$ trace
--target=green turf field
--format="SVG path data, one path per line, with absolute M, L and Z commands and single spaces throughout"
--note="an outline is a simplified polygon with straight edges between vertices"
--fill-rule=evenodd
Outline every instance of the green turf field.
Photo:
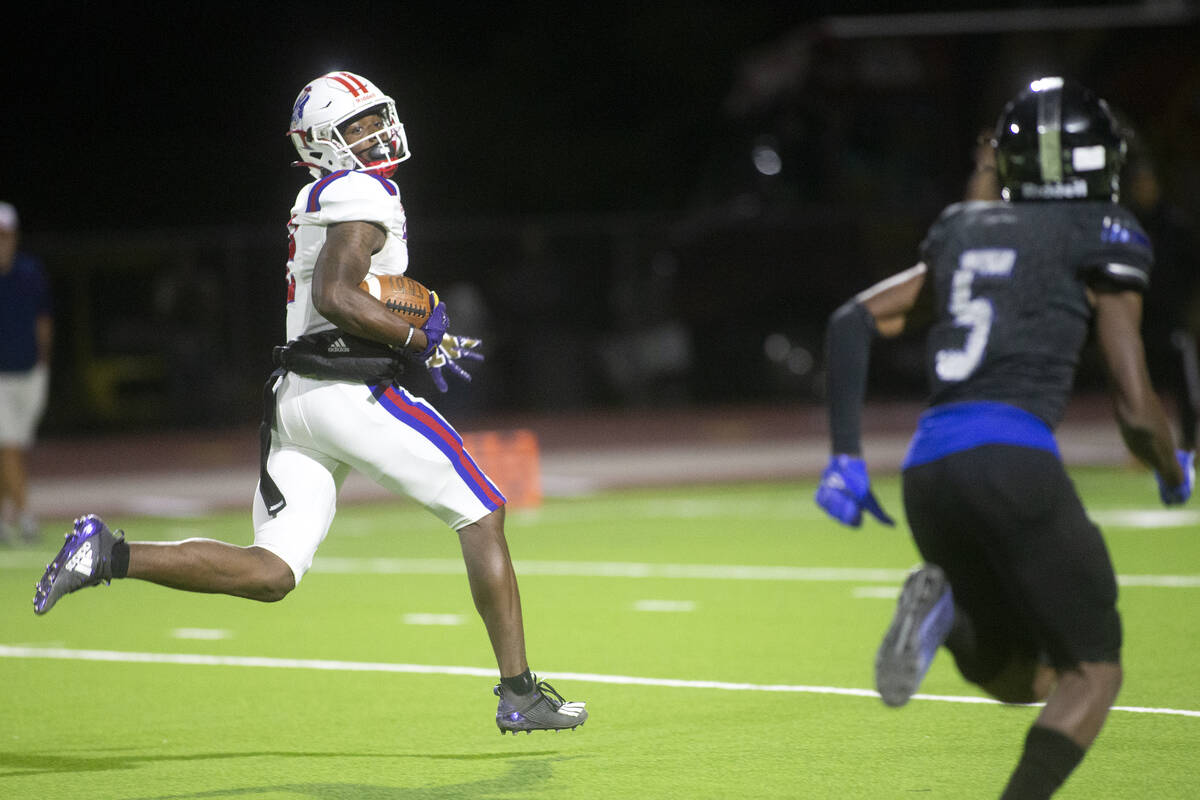
M 568 697 L 589 702 L 590 721 L 575 732 L 499 736 L 494 724 L 494 661 L 471 603 L 454 535 L 410 505 L 344 507 L 301 587 L 278 605 L 180 593 L 132 581 L 69 595 L 44 618 L 32 613 L 33 584 L 60 541 L 47 536 L 41 548 L 0 548 L 0 682 L 0 798 L 352 798 L 366 800 L 398 798 L 985 798 L 999 796 L 1037 709 L 984 703 L 941 653 L 916 700 L 900 710 L 886 708 L 871 691 L 873 655 L 905 571 L 916 559 L 906 531 L 870 523 L 855 532 L 827 520 L 812 502 L 812 482 L 625 492 L 547 502 L 542 509 L 509 514 L 509 541 L 520 576 L 531 665 Z M 1064 798 L 1192 798 L 1200 785 L 1200 634 L 1200 509 L 1163 511 L 1148 474 L 1131 470 L 1076 470 L 1077 484 L 1107 537 L 1122 582 L 1126 683 L 1100 740 L 1060 794 Z M 109 519 L 136 540 L 209 536 L 246 544 L 250 536 L 249 512 L 196 519 Z M 877 478 L 880 501 L 899 516 L 898 482 Z

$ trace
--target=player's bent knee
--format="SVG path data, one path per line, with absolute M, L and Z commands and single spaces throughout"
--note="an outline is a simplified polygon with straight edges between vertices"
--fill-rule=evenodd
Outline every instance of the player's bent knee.
M 288 595 L 296 586 L 295 576 L 290 566 L 275 554 L 262 548 L 253 547 L 249 549 L 255 552 L 258 562 L 255 572 L 254 586 L 250 589 L 249 596 L 253 599 L 265 602 L 278 602 Z
M 1119 663 L 1107 662 L 1085 662 L 1078 665 L 1077 669 L 1060 675 L 1059 682 L 1070 679 L 1083 681 L 1086 692 L 1097 697 L 1097 701 L 1107 705 L 1116 697 L 1123 682 L 1123 669 Z
M 992 684 L 983 688 L 996 699 L 1003 703 L 1014 704 L 1031 704 L 1043 701 L 1047 695 L 1035 691 L 1031 686 Z
M 277 580 L 266 581 L 252 591 L 251 598 L 263 602 L 277 602 L 285 598 L 291 591 L 294 587 L 294 580 L 289 577 L 286 581 L 281 579 Z
M 999 672 L 987 680 L 976 683 L 989 694 L 1001 702 L 1015 704 L 1030 704 L 1045 700 L 1053 687 L 1056 674 L 1053 669 L 1039 663 L 1036 659 L 1022 658 L 1013 658 Z
M 503 541 L 505 536 L 504 531 L 504 506 L 502 505 L 483 517 L 461 528 L 457 532 L 464 545 L 472 541 Z
M 505 516 L 505 506 L 502 505 L 472 524 L 482 530 L 486 530 L 493 535 L 503 535 Z

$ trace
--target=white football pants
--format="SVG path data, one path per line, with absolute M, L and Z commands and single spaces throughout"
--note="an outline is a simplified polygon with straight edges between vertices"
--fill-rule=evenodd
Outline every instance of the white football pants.
M 394 386 L 385 388 L 345 382 L 311 379 L 288 372 L 278 386 L 276 426 L 266 467 L 282 493 L 287 505 L 274 517 L 270 517 L 258 489 L 253 500 L 254 544 L 276 554 L 291 567 L 298 585 L 333 522 L 339 488 L 352 468 L 393 492 L 414 499 L 455 530 L 477 521 L 505 503 L 505 497 L 469 456 L 453 427 L 426 401 Z

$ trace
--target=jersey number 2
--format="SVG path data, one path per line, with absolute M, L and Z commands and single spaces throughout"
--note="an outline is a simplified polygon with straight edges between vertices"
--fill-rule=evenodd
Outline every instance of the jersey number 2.
M 958 267 L 953 274 L 948 309 L 957 326 L 967 329 L 964 345 L 961 349 L 948 348 L 936 352 L 936 372 L 940 379 L 949 382 L 959 382 L 969 377 L 981 362 L 989 338 L 994 312 L 992 302 L 985 297 L 973 297 L 973 284 L 977 276 L 1006 278 L 1010 276 L 1016 259 L 1016 251 L 1009 249 L 969 249 L 961 254 Z

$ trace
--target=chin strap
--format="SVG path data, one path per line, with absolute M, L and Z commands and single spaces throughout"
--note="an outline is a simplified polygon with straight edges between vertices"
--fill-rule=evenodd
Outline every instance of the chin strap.
M 363 171 L 383 178 L 391 178 L 397 169 L 398 163 L 394 163 L 389 165 L 379 166 L 371 166 L 380 162 L 365 162 Z
M 286 501 L 280 489 L 267 471 L 267 464 L 276 417 L 276 393 L 279 383 L 286 372 L 282 367 L 272 372 L 264 387 L 263 400 L 263 412 L 259 430 L 260 438 L 260 471 L 259 492 L 269 515 L 274 518 L 286 505 Z
M 328 172 L 325 168 L 320 165 L 308 162 L 296 161 L 291 163 L 293 167 L 307 168 L 314 178 L 319 178 Z

